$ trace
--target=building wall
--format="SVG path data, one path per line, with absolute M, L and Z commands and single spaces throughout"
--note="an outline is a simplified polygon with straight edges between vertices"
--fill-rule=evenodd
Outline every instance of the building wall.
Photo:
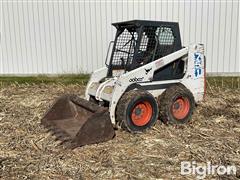
M 179 21 L 182 41 L 184 46 L 188 46 L 189 43 L 199 42 L 204 44 L 207 60 L 207 72 L 212 73 L 240 73 L 239 54 L 239 0 L 227 0 L 220 1 L 206 0 L 192 1 L 188 0 L 162 1 L 129 1 L 125 0 L 117 1 L 63 1 L 65 0 L 58 1 L 54 0 L 50 1 L 28 1 L 24 0 L 20 1 L 2 1 L 1 3 L 1 50 L 1 55 L 0 74 L 12 74 L 21 75 L 40 74 L 89 73 L 98 68 L 104 65 L 108 45 L 109 41 L 114 39 L 115 29 L 110 24 L 114 22 L 135 19 L 174 21 Z

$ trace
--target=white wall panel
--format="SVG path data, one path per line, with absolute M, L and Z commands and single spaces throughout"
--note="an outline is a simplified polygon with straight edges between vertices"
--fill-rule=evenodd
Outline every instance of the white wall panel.
M 147 0 L 136 1 L 118 0 L 106 1 L 60 0 L 17 0 L 2 0 L 0 11 L 0 25 L 1 37 L 0 42 L 1 46 L 0 73 L 5 75 L 12 74 L 20 75 L 43 74 L 50 74 L 89 73 L 98 68 L 104 65 L 108 45 L 109 41 L 114 39 L 115 33 L 115 29 L 111 25 L 112 22 L 135 19 L 140 19 L 170 21 L 175 21 L 179 22 L 183 46 L 192 43 L 197 42 L 205 44 L 207 63 L 207 72 L 220 73 L 240 73 L 239 44 L 239 0 L 200 0 L 196 1 L 184 0 L 155 0 L 151 1 Z

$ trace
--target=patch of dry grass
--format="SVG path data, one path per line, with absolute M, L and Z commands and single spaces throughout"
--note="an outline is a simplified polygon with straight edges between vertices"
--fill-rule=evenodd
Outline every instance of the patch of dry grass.
M 195 112 L 191 122 L 183 126 L 167 126 L 158 121 L 155 127 L 144 134 L 135 135 L 119 130 L 116 131 L 116 137 L 110 141 L 96 145 L 92 145 L 86 146 L 72 150 L 64 149 L 40 124 L 40 120 L 43 114 L 48 108 L 56 97 L 66 93 L 74 93 L 82 96 L 84 92 L 84 87 L 80 85 L 55 85 L 51 84 L 27 85 L 8 85 L 0 88 L 0 177 L 4 179 L 91 179 L 95 178 L 110 179 L 124 179 L 128 178 L 135 179 L 160 178 L 164 179 L 169 178 L 183 178 L 180 174 L 180 161 L 195 161 L 201 163 L 205 163 L 210 160 L 214 164 L 224 164 L 222 165 L 234 164 L 240 167 L 240 91 L 236 89 L 235 90 L 214 88 L 209 91 L 206 101 L 199 105 Z M 183 177 L 191 179 L 196 176 Z M 231 176 L 230 179 L 234 179 L 238 177 Z

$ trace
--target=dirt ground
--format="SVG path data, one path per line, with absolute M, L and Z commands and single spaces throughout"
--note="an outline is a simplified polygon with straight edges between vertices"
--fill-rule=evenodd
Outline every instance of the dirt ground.
M 205 101 L 197 107 L 192 119 L 189 123 L 183 126 L 167 126 L 158 121 L 154 128 L 143 134 L 134 135 L 120 130 L 116 130 L 116 137 L 110 141 L 96 145 L 91 145 L 71 150 L 66 149 L 62 146 L 40 125 L 40 120 L 43 114 L 52 103 L 55 98 L 65 93 L 75 93 L 83 96 L 84 87 L 80 85 L 20 85 L 14 84 L 0 87 L 0 178 L 5 179 L 114 179 L 195 179 L 196 175 L 188 176 L 180 176 L 180 165 L 181 161 L 195 161 L 200 164 L 205 164 L 209 161 L 214 165 L 236 165 L 238 169 L 237 175 L 229 176 L 207 176 L 207 178 L 228 179 L 235 179 L 240 178 L 239 170 L 240 166 L 240 89 L 236 90 L 213 88 L 208 88 L 208 94 Z

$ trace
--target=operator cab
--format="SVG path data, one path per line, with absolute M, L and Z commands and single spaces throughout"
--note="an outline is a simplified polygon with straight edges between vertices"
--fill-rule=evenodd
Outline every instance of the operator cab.
M 117 31 L 109 64 L 108 77 L 112 77 L 114 73 L 112 72 L 121 70 L 126 72 L 137 68 L 172 53 L 181 49 L 182 48 L 179 27 L 178 23 L 174 22 L 152 21 L 140 20 L 134 20 L 130 21 L 120 22 L 111 24 L 116 27 Z M 184 61 L 179 59 L 162 68 L 155 72 L 153 79 L 153 81 L 165 80 L 170 79 L 179 79 L 183 77 L 184 67 Z

